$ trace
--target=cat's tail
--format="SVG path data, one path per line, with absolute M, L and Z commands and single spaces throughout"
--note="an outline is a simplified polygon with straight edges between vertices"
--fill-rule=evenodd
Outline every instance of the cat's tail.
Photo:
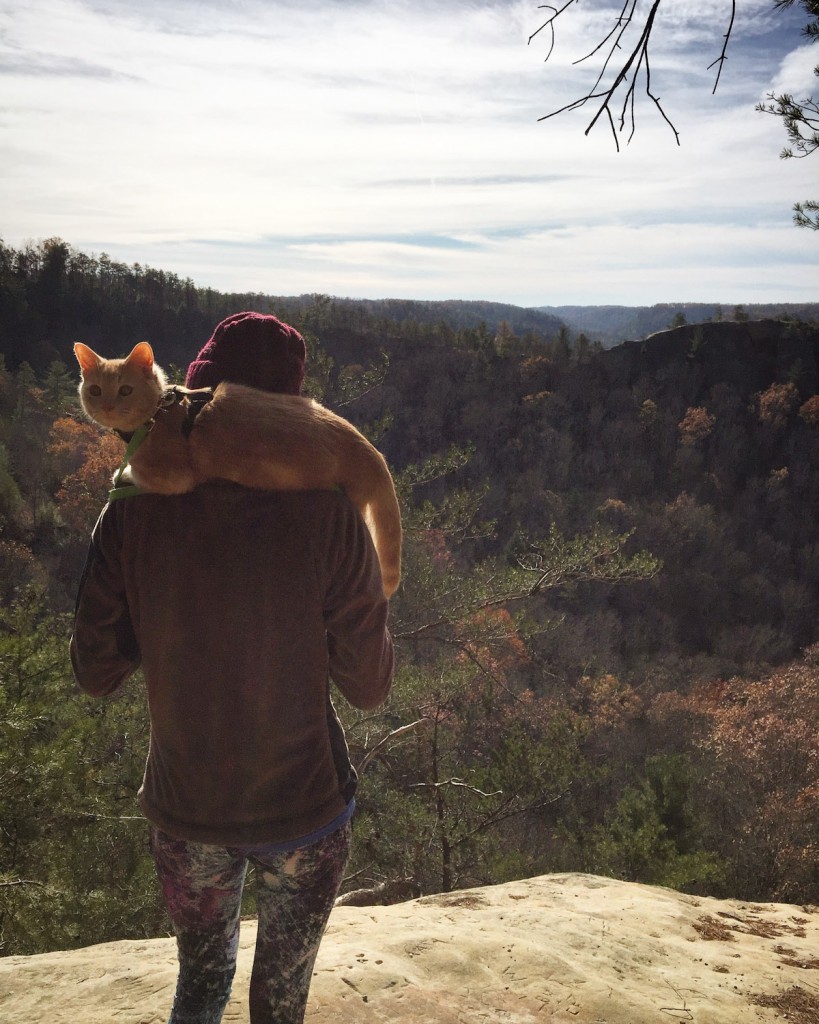
M 397 589 L 400 582 L 401 571 L 402 529 L 400 509 L 392 477 L 383 456 L 373 449 L 378 461 L 378 472 L 374 479 L 369 479 L 366 493 L 360 492 L 360 501 L 356 500 L 357 495 L 350 493 L 350 488 L 346 488 L 349 496 L 360 509 L 371 534 L 380 564 L 385 595 L 389 599 Z

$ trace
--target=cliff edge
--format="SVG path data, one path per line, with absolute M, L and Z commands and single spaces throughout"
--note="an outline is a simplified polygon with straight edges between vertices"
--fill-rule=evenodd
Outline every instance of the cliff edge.
M 553 875 L 428 897 L 385 907 L 336 907 L 318 958 L 307 1016 L 308 1024 L 374 1024 L 384 1022 L 415 1024 L 545 1024 L 654 1024 L 686 1020 L 700 1024 L 817 1024 L 819 1020 L 819 908 L 726 901 L 684 895 L 671 890 L 581 874 Z M 171 1002 L 176 971 L 174 939 L 163 938 L 149 941 L 121 941 L 69 951 L 0 960 L 0 1024 L 165 1024 Z M 240 962 L 225 1024 L 247 1024 L 246 998 L 256 924 L 243 923 Z

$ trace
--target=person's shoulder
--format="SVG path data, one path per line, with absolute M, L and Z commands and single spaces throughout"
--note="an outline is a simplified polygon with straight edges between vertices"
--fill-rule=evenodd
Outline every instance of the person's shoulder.
M 103 510 L 103 514 L 119 520 L 127 505 L 131 514 L 128 518 L 159 520 L 172 519 L 179 514 L 216 515 L 238 513 L 241 508 L 248 512 L 255 508 L 262 508 L 273 517 L 286 517 L 307 522 L 316 520 L 345 519 L 357 516 L 358 511 L 342 489 L 288 490 L 270 490 L 256 489 L 222 480 L 207 482 L 185 494 L 169 496 L 146 493 L 127 499 L 111 503 Z
M 347 516 L 356 513 L 356 509 L 344 491 L 340 488 L 296 491 L 284 491 L 278 492 L 280 499 L 297 513 L 325 516 Z

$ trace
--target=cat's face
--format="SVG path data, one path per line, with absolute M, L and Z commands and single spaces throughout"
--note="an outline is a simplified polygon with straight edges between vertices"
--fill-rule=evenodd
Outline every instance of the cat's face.
M 151 347 L 146 341 L 136 346 L 125 359 L 105 359 L 80 342 L 73 347 L 80 366 L 82 377 L 79 390 L 81 403 L 86 414 L 93 420 L 104 427 L 129 432 L 151 419 L 155 412 L 165 386 L 164 375 L 154 362 Z

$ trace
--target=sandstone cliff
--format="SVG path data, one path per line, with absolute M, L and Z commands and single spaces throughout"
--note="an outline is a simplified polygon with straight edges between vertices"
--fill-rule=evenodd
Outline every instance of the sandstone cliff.
M 336 907 L 319 956 L 307 1016 L 308 1024 L 375 1024 L 381 1022 L 416 1024 L 563 1024 L 658 1024 L 679 1021 L 697 1024 L 817 1024 L 819 1020 L 819 908 L 713 900 L 600 877 L 574 874 L 545 876 L 487 888 L 437 895 L 386 907 Z M 10 1024 L 165 1024 L 175 981 L 175 940 L 164 938 L 145 942 L 123 941 L 72 951 L 0 960 L 0 1023 Z M 234 996 L 224 1017 L 226 1024 L 247 1024 L 246 993 L 256 925 L 245 922 Z

